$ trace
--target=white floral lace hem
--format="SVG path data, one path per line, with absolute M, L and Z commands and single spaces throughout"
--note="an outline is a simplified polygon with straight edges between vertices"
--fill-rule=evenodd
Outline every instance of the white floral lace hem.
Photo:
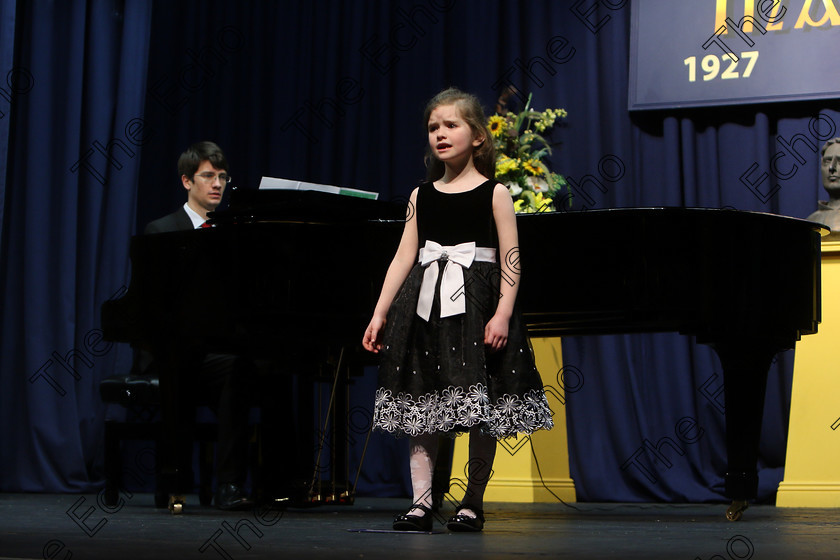
M 451 386 L 440 392 L 427 393 L 418 397 L 402 392 L 394 396 L 391 390 L 381 387 L 376 391 L 373 428 L 391 433 L 414 436 L 426 433 L 449 432 L 457 428 L 467 428 L 483 423 L 482 431 L 498 439 L 530 434 L 539 429 L 550 429 L 554 426 L 552 415 L 543 390 L 531 389 L 521 396 L 505 394 L 498 398 L 495 403 L 491 403 L 484 384 L 474 384 L 465 391 L 463 387 Z

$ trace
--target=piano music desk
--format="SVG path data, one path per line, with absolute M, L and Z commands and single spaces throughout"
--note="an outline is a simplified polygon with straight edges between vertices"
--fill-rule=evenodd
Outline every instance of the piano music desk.
M 840 339 L 840 241 L 823 241 L 821 266 L 822 282 L 822 321 L 817 334 L 801 338 L 796 347 L 784 479 L 779 485 L 776 503 L 777 507 L 840 507 L 840 398 Z
M 492 475 L 485 493 L 485 500 L 489 502 L 541 503 L 548 502 L 576 502 L 575 485 L 570 476 L 567 437 L 564 390 L 558 375 L 562 367 L 561 341 L 560 337 L 531 337 L 537 368 L 541 375 L 549 405 L 554 414 L 553 418 L 555 425 L 551 431 L 539 430 L 530 436 L 505 440 L 498 442 Z M 447 498 L 458 503 L 463 496 L 467 480 L 466 467 L 468 460 L 468 435 L 456 439 L 452 466 L 450 494 Z

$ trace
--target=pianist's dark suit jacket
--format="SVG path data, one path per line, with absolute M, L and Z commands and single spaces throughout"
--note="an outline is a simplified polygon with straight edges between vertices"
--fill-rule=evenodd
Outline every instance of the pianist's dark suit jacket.
M 179 231 L 194 229 L 192 222 L 183 207 L 181 207 L 173 213 L 148 223 L 144 231 L 144 234 L 162 233 L 166 232 Z

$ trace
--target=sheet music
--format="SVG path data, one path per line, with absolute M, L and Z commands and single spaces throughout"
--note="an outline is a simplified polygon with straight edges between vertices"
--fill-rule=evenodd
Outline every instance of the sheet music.
M 271 190 L 272 189 L 297 190 L 311 190 L 341 195 L 372 199 L 378 199 L 378 193 L 351 188 L 319 184 L 305 182 L 280 178 L 262 177 L 259 189 Z

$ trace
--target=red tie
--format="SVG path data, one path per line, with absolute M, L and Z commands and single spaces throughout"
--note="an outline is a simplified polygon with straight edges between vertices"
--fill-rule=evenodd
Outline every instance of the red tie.
M 208 222 L 210 221 L 205 221 L 205 222 L 201 224 L 200 228 L 209 228 L 214 227 Z

